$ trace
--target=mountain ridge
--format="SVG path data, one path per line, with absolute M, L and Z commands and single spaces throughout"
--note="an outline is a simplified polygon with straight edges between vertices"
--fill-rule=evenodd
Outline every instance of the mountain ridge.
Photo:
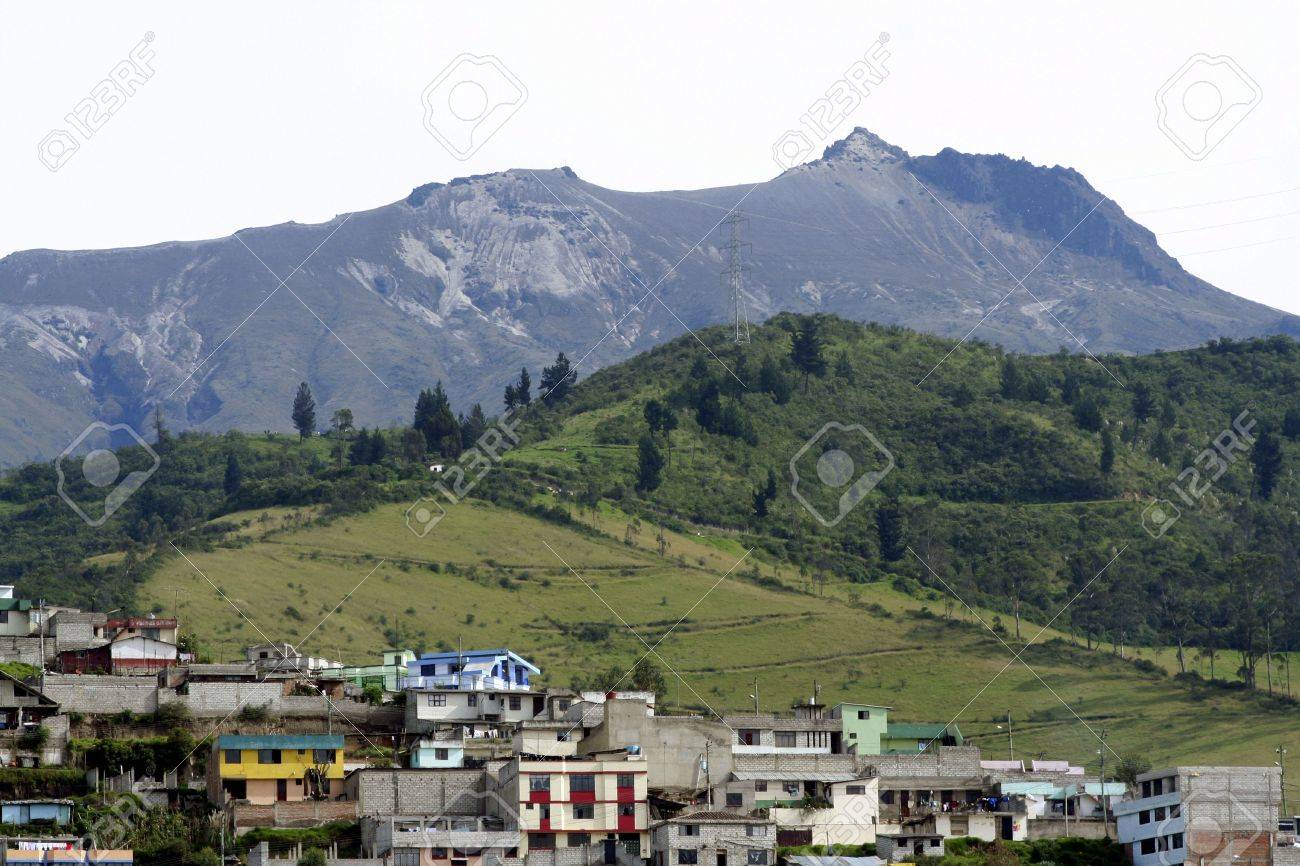
M 176 429 L 287 429 L 289 401 L 300 380 L 312 383 L 322 418 L 341 406 L 386 422 L 405 418 L 418 390 L 442 378 L 458 409 L 479 401 L 494 409 L 503 382 L 522 365 L 537 369 L 563 350 L 588 372 L 730 315 L 721 282 L 725 241 L 716 224 L 741 198 L 751 253 L 745 299 L 754 322 L 782 311 L 831 313 L 959 337 L 983 321 L 973 336 L 1023 351 L 1073 350 L 1143 352 L 1195 345 L 1221 335 L 1300 334 L 1300 319 L 1221 291 L 1186 272 L 1108 198 L 1088 214 L 1090 184 L 1074 169 L 1038 167 L 1002 156 L 971 156 L 947 149 L 933 156 L 913 156 L 861 127 L 825 149 L 822 157 L 756 184 L 697 190 L 629 192 L 601 188 L 568 168 L 516 169 L 418 185 L 402 200 L 322 221 L 245 228 L 225 237 L 107 250 L 24 250 L 0 260 L 0 379 L 8 395 L 0 427 L 0 464 L 55 456 L 92 419 L 141 426 L 158 405 Z M 1016 273 L 1031 273 L 1024 286 L 1032 296 L 1007 297 Z

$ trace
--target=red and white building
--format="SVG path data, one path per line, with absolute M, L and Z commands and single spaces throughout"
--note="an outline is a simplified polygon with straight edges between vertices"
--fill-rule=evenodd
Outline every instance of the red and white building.
M 642 756 L 619 752 L 598 754 L 582 758 L 517 758 L 501 771 L 498 788 L 499 802 L 492 805 L 502 810 L 515 809 L 518 816 L 503 815 L 507 820 L 516 819 L 520 832 L 519 856 L 524 856 L 531 851 L 548 851 L 564 848 L 588 848 L 588 861 L 612 862 L 616 845 L 632 855 L 645 858 L 649 853 L 649 821 L 646 762 Z
M 175 666 L 178 662 L 178 652 L 175 644 L 138 634 L 123 634 L 107 643 L 96 647 L 60 652 L 58 656 L 60 670 L 65 673 L 83 674 L 92 673 L 119 675 L 152 675 L 161 670 Z

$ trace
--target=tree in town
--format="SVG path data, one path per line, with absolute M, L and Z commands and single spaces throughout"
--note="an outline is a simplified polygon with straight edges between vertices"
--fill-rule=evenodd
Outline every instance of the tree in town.
M 311 436 L 315 429 L 316 419 L 314 399 L 309 385 L 305 381 L 300 383 L 293 402 L 291 415 L 293 423 L 301 439 Z

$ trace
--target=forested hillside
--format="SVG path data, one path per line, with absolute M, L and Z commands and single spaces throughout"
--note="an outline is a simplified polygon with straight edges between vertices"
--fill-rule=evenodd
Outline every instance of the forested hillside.
M 1300 422 L 1296 401 L 1300 348 L 1288 338 L 1215 342 L 1200 349 L 1139 357 L 1019 356 L 977 342 L 960 345 L 893 327 L 865 326 L 830 317 L 781 315 L 754 331 L 751 345 L 732 346 L 721 328 L 680 339 L 573 384 L 563 358 L 532 381 L 501 383 L 523 439 L 472 491 L 472 496 L 559 522 L 604 503 L 646 522 L 686 533 L 703 526 L 730 532 L 763 562 L 791 564 L 812 592 L 833 584 L 884 581 L 913 595 L 939 590 L 950 607 L 965 602 L 997 610 L 1008 633 L 1021 631 L 1021 618 L 1044 622 L 1066 608 L 1055 624 L 1089 644 L 1198 646 L 1218 675 L 1271 685 L 1273 656 L 1300 642 L 1297 624 L 1282 615 L 1297 595 L 1298 544 L 1293 458 Z M 314 504 L 321 519 L 362 512 L 381 502 L 410 502 L 431 490 L 430 460 L 453 461 L 490 425 L 492 412 L 466 406 L 458 416 L 440 386 L 423 392 L 410 429 L 354 429 L 369 420 L 338 417 L 328 436 L 167 434 L 162 424 L 159 469 L 103 527 L 90 528 L 58 499 L 54 467 L 39 463 L 11 471 L 0 482 L 0 575 L 23 594 L 108 607 L 137 605 L 135 591 L 171 547 L 207 545 L 230 529 L 220 518 L 232 512 Z M 838 488 L 823 483 L 817 456 L 830 441 L 858 457 L 854 470 L 889 471 L 838 518 Z M 145 456 L 136 449 L 119 452 L 124 466 Z

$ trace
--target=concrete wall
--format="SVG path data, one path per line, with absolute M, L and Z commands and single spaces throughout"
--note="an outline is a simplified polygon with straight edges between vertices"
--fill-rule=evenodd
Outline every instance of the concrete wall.
M 1093 839 L 1115 838 L 1115 822 L 1104 823 L 1099 820 L 1083 820 L 1049 817 L 1047 818 L 1034 818 L 1028 821 L 1027 839 L 1031 840 L 1067 837 L 1077 837 Z
M 0 635 L 0 662 L 19 662 L 39 667 L 41 663 L 40 642 L 38 637 L 18 637 L 10 635 Z M 47 639 L 46 644 L 47 654 L 52 652 L 53 642 Z
M 731 742 L 734 737 L 724 724 L 699 717 L 671 716 L 649 716 L 643 700 L 615 700 L 606 702 L 604 720 L 581 741 L 578 748 L 583 754 L 635 745 L 640 746 L 648 771 L 648 786 L 653 787 L 703 788 L 726 779 L 732 770 Z M 707 752 L 709 764 L 707 782 L 702 766 Z
M 860 766 L 873 767 L 881 777 L 902 776 L 945 776 L 974 777 L 986 775 L 980 766 L 980 749 L 975 746 L 939 747 L 919 754 L 859 756 Z
M 747 866 L 749 849 L 766 851 L 768 866 L 775 866 L 776 826 L 757 817 L 752 824 L 711 822 L 697 823 L 698 835 L 688 836 L 683 834 L 680 823 L 666 823 L 654 829 L 651 839 L 651 851 L 654 866 L 677 866 L 676 850 L 698 850 L 697 866 L 717 866 L 717 850 L 725 850 L 727 866 Z M 747 827 L 755 827 L 755 835 L 748 836 Z
M 127 710 L 136 713 L 151 713 L 157 710 L 157 685 L 152 678 L 91 675 L 47 674 L 45 691 L 48 696 L 59 703 L 64 712 L 76 712 L 87 714 L 111 715 Z
M 483 770 L 455 769 L 389 769 L 372 768 L 357 770 L 347 776 L 344 782 L 344 799 L 357 803 L 359 815 L 479 815 L 488 813 L 486 774 Z

